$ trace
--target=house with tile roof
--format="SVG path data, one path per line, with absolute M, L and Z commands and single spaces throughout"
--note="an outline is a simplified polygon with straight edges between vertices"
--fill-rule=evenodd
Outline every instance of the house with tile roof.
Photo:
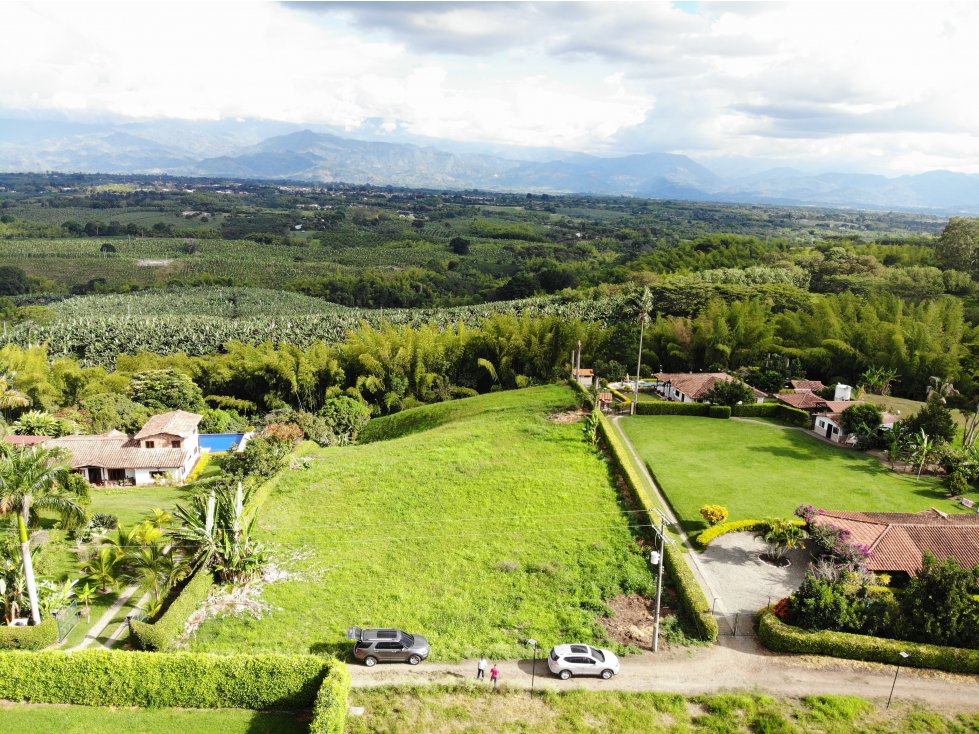
M 826 386 L 820 380 L 790 380 L 789 383 L 791 387 L 794 391 L 809 391 L 815 393 L 821 392 Z
M 84 476 L 90 483 L 98 485 L 146 485 L 154 483 L 163 477 L 169 477 L 178 482 L 184 481 L 193 469 L 201 455 L 198 426 L 202 419 L 201 415 L 184 411 L 175 411 L 154 416 L 133 437 L 115 430 L 102 435 L 74 435 L 48 440 L 43 444 L 47 447 L 60 447 L 66 452 L 71 468 Z
M 741 382 L 736 377 L 724 372 L 715 373 L 658 373 L 656 377 L 658 384 L 658 389 L 666 399 L 679 402 L 702 402 L 717 382 Z M 751 387 L 757 404 L 764 402 L 768 394 Z
M 913 576 L 921 569 L 923 552 L 930 551 L 940 562 L 952 557 L 963 567 L 971 568 L 979 564 L 979 513 L 948 514 L 933 508 L 919 513 L 869 513 L 825 510 L 812 518 L 811 523 L 822 526 L 830 526 L 847 531 L 851 542 L 866 545 L 872 553 L 867 566 L 871 571 L 891 573 L 902 572 Z

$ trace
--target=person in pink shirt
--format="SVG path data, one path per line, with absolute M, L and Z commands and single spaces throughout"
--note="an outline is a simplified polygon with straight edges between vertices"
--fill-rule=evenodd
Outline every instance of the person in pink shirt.
M 490 672 L 490 677 L 495 689 L 497 685 L 500 672 L 495 662 Z

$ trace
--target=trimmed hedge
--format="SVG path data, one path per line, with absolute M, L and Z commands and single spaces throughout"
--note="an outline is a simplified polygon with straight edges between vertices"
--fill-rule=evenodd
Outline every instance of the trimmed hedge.
M 147 651 L 167 651 L 182 634 L 188 619 L 201 602 L 206 599 L 213 584 L 213 575 L 208 571 L 200 570 L 187 582 L 160 617 L 153 622 L 148 622 L 129 619 L 129 627 L 133 641 L 138 648 Z
M 568 383 L 572 388 L 576 392 L 583 397 L 585 404 L 590 408 L 594 408 L 595 400 L 591 392 L 574 379 L 569 379 Z
M 664 564 L 675 585 L 679 604 L 693 625 L 699 638 L 712 642 L 716 641 L 718 634 L 718 625 L 712 613 L 707 599 L 688 564 L 680 547 L 674 544 L 666 544 L 665 549 Z M 648 512 L 653 513 L 655 504 L 646 492 L 643 480 L 637 473 L 628 459 L 628 451 L 605 415 L 600 415 L 599 420 L 599 427 L 614 467 L 619 472 L 642 506 Z M 637 408 L 650 403 L 639 403 Z
M 4 625 L 0 626 L 0 650 L 40 650 L 58 642 L 58 631 L 57 620 L 53 617 L 47 617 L 37 625 L 22 627 L 17 627 Z
M 0 655 L 0 698 L 13 701 L 101 706 L 273 709 L 309 707 L 313 704 L 321 684 L 331 667 L 342 664 L 315 656 L 251 655 L 224 656 L 211 654 L 133 652 L 89 649 L 70 653 L 59 651 L 22 652 L 16 651 Z
M 730 406 L 716 405 L 709 405 L 709 417 L 720 419 L 730 419 L 732 412 Z
M 779 404 L 775 414 L 776 418 L 792 425 L 809 429 L 813 424 L 813 419 L 806 411 L 789 406 Z
M 708 546 L 710 542 L 722 535 L 734 532 L 763 530 L 768 528 L 768 521 L 755 519 L 745 519 L 720 524 L 710 527 L 700 532 L 694 540 L 696 544 L 704 548 Z M 805 521 L 797 518 L 789 520 L 790 523 L 801 527 L 805 525 Z
M 310 734 L 344 734 L 345 730 L 348 701 L 351 685 L 350 675 L 346 665 L 335 664 L 331 667 L 318 692 L 313 707 L 313 718 L 309 730 Z
M 864 635 L 830 631 L 809 632 L 782 622 L 769 608 L 760 612 L 758 618 L 758 639 L 769 649 L 774 651 L 801 654 L 814 654 L 879 663 L 894 664 L 900 662 L 907 667 L 930 668 L 956 673 L 979 674 L 979 650 L 930 645 Z M 902 651 L 908 653 L 909 657 L 903 660 L 898 654 Z
M 655 402 L 641 402 L 636 405 L 636 414 L 641 415 L 674 415 L 697 416 L 707 417 L 709 414 L 710 405 L 702 403 L 687 403 L 664 401 L 657 401 Z

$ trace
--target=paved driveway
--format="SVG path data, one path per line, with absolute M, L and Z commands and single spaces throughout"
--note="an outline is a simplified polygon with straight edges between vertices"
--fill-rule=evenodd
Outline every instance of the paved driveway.
M 808 549 L 792 550 L 787 555 L 792 564 L 784 568 L 777 568 L 760 560 L 758 556 L 766 551 L 765 543 L 752 532 L 739 532 L 723 535 L 712 541 L 706 550 L 699 554 L 700 565 L 712 588 L 723 602 L 724 610 L 729 614 L 753 614 L 768 605 L 792 593 L 804 579 L 809 559 Z

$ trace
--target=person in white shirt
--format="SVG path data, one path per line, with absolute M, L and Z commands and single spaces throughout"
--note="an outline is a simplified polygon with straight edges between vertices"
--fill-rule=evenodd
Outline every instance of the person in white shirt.
M 483 656 L 478 660 L 476 680 L 485 679 L 485 674 L 488 667 L 488 660 Z

